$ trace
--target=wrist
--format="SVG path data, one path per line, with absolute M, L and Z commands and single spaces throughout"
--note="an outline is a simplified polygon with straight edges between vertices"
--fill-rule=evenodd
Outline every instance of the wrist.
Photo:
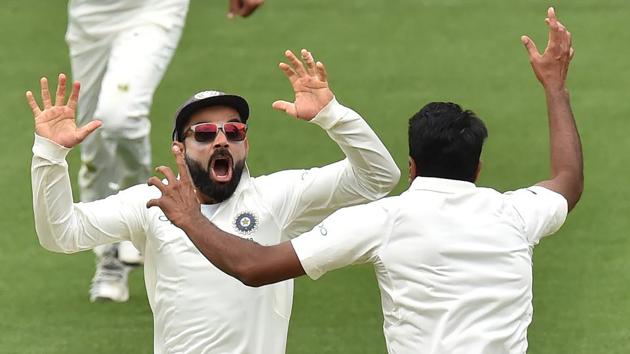
M 57 143 L 56 142 L 35 133 L 34 137 L 35 137 L 33 146 L 32 150 L 35 155 L 57 163 L 64 163 L 67 156 L 71 149 Z
M 177 226 L 187 233 L 193 230 L 198 229 L 200 225 L 204 223 L 207 220 L 200 210 L 192 213 L 187 213 L 186 216 L 180 219 L 176 226 Z
M 325 130 L 331 129 L 342 117 L 346 115 L 349 109 L 341 104 L 336 100 L 335 96 L 332 96 L 330 100 L 318 113 L 310 122 L 315 124 L 319 126 Z
M 569 92 L 565 85 L 558 86 L 548 85 L 544 85 L 544 88 L 546 96 L 551 97 L 563 96 L 567 96 Z

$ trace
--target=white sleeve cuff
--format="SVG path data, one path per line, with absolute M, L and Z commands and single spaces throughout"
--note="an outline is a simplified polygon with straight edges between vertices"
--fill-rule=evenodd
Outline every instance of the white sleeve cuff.
M 67 155 L 71 149 L 58 144 L 48 139 L 35 134 L 35 138 L 34 143 L 32 150 L 34 155 L 55 163 L 64 163 Z
M 350 109 L 342 105 L 333 96 L 333 99 L 313 118 L 310 122 L 318 125 L 322 128 L 326 130 L 330 129 L 342 118 L 347 114 Z
M 532 186 L 527 189 L 536 193 L 542 194 L 546 195 L 548 200 L 554 200 L 558 208 L 556 212 L 555 222 L 557 225 L 546 232 L 550 234 L 557 232 L 564 223 L 568 215 L 568 201 L 563 195 L 559 193 L 549 189 L 542 186 Z
M 514 207 L 519 215 L 523 223 L 523 230 L 527 238 L 532 245 L 538 244 L 541 238 L 552 234 L 559 230 L 566 219 L 568 211 L 568 204 L 566 199 L 560 194 L 544 187 L 540 186 L 532 186 L 508 193 L 511 203 Z
M 291 240 L 292 246 L 307 276 L 314 280 L 316 280 L 322 276 L 325 272 L 317 266 L 313 258 L 313 249 L 312 242 L 309 237 L 307 233 L 302 235 Z
M 559 215 L 562 219 L 561 223 L 564 223 L 568 214 L 568 201 L 563 195 L 559 193 L 549 189 L 542 186 L 535 186 L 537 185 L 526 188 L 529 190 L 535 192 L 533 193 L 546 194 L 549 199 L 554 199 L 559 207 Z

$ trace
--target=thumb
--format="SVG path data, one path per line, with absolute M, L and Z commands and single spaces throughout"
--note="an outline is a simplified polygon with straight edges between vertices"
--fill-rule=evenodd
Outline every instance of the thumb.
M 528 36 L 524 35 L 522 36 L 521 37 L 521 42 L 523 43 L 527 50 L 530 57 L 531 58 L 535 57 L 535 56 L 539 55 L 539 53 L 537 48 L 534 42 Z
M 102 122 L 99 120 L 95 120 L 90 122 L 82 127 L 78 129 L 78 134 L 79 142 L 82 142 L 85 138 L 102 125 Z
M 174 144 L 172 147 L 172 152 L 175 158 L 177 167 L 178 167 L 178 171 L 180 176 L 180 181 L 183 183 L 188 183 L 192 184 L 192 179 L 190 176 L 189 172 L 182 149 L 178 145 Z
M 288 101 L 279 100 L 274 102 L 273 101 L 272 107 L 277 110 L 283 111 L 288 114 L 294 117 L 297 117 L 297 111 L 294 103 L 286 102 Z
M 157 199 L 150 199 L 146 204 L 146 208 L 148 209 L 155 206 L 159 207 L 159 200 Z
M 240 8 L 240 0 L 229 0 L 229 7 L 227 15 L 228 19 L 234 19 L 236 12 L 237 14 Z

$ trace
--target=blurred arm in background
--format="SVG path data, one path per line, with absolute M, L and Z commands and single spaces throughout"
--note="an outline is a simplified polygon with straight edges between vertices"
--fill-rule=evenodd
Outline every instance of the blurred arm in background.
M 264 0 L 229 0 L 229 10 L 227 16 L 230 19 L 236 16 L 247 17 L 254 13 L 258 8 L 264 4 Z

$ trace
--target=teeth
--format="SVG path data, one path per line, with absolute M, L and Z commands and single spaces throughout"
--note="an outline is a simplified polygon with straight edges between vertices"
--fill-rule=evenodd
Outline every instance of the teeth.
M 222 158 L 216 158 L 213 162 L 212 168 L 214 172 L 214 174 L 218 177 L 226 177 L 229 175 L 230 169 L 230 161 L 228 158 L 224 158 L 220 157 Z

